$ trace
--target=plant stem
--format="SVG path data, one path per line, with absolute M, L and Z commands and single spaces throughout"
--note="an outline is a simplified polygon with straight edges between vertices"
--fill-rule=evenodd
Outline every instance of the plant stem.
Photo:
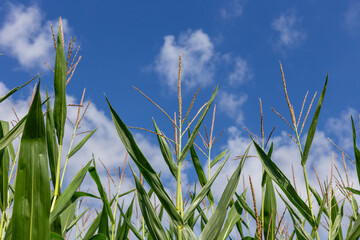
M 113 216 L 114 216 L 115 219 L 116 217 L 116 213 L 118 201 L 118 197 L 122 183 L 122 179 L 120 179 L 119 186 L 117 191 L 115 204 Z M 115 222 L 117 221 L 114 221 L 113 225 L 112 223 L 112 235 L 111 239 L 114 240 L 115 236 Z
M 315 221 L 315 219 L 312 208 L 312 203 L 310 193 L 308 180 L 307 176 L 306 169 L 305 165 L 301 165 L 303 166 L 303 171 L 306 185 L 307 195 L 309 203 L 309 207 L 311 214 L 313 220 Z M 316 238 L 317 240 L 321 239 L 319 237 L 318 229 L 317 228 L 315 229 L 316 233 Z
M 57 165 L 56 182 L 54 193 L 54 196 L 50 211 L 51 212 L 53 211 L 57 197 L 59 194 L 59 190 L 60 174 L 60 170 L 61 156 L 62 144 L 60 144 L 59 147 L 58 160 Z
M 62 176 L 60 184 L 60 189 L 61 189 L 64 178 L 67 165 L 69 159 L 68 156 L 72 148 L 73 143 L 77 128 L 77 126 L 79 125 L 75 124 L 74 130 L 71 141 L 69 149 L 68 154 L 66 157 L 66 159 L 64 167 L 62 174 Z
M 181 162 L 179 161 L 181 152 L 181 138 L 182 140 L 181 131 L 182 123 L 180 119 L 179 124 L 179 131 L 178 150 L 178 154 L 177 158 L 178 160 L 177 167 L 178 165 L 177 178 L 177 199 L 176 208 L 182 218 L 183 216 L 183 209 L 181 184 Z M 181 236 L 182 228 L 184 226 L 178 226 L 178 239 L 181 240 L 182 240 L 182 234 Z
M 2 240 L 3 238 L 3 230 L 5 218 L 5 211 L 6 210 L 2 211 L 2 214 L 0 226 L 0 236 Z

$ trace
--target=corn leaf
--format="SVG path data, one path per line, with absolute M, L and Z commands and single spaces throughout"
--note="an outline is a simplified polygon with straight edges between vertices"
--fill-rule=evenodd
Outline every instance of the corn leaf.
M 347 235 L 346 240 L 358 240 L 358 239 L 360 236 L 360 218 L 356 218 L 358 219 L 356 220 L 351 228 L 349 226 L 348 235 L 348 237 Z
M 22 138 L 19 156 L 15 190 L 14 206 L 13 211 L 13 230 L 12 234 L 13 239 L 50 239 L 50 234 L 49 214 L 50 212 L 50 185 L 47 160 L 45 128 L 41 104 L 40 93 L 40 80 L 39 82 L 26 121 Z
M 222 152 L 216 157 L 214 157 L 216 158 L 212 160 L 210 164 L 210 168 L 211 168 L 219 161 L 226 155 L 227 151 L 227 149 Z
M 143 238 L 136 228 L 135 228 L 131 222 L 130 218 L 132 217 L 130 216 L 129 216 L 125 213 L 124 215 L 124 213 L 121 206 L 118 203 L 118 208 L 120 211 L 121 216 L 124 218 L 124 223 L 128 224 L 127 225 L 138 239 L 143 240 Z M 116 238 L 119 240 L 121 240 L 121 238 Z M 128 210 L 129 212 L 129 209 Z
M 101 214 L 99 225 L 98 234 L 103 234 L 108 238 L 106 239 L 110 239 L 109 234 L 109 230 L 108 217 L 107 210 L 105 204 L 103 204 L 103 208 Z
M 71 158 L 77 151 L 81 149 L 81 148 L 95 132 L 98 129 L 95 129 L 89 133 L 74 147 L 67 156 L 69 158 Z
M 0 103 L 2 102 L 9 97 L 14 93 L 20 89 L 24 87 L 36 78 L 40 76 L 42 74 L 38 74 L 38 75 L 29 80 L 24 84 L 20 86 L 14 88 L 7 93 L 3 96 L 0 97 Z
M 153 239 L 166 240 L 167 238 L 166 234 L 162 226 L 162 224 L 159 218 L 158 217 L 156 212 L 151 203 L 146 191 L 142 185 L 139 178 L 136 175 L 133 170 L 130 166 L 135 182 L 139 200 L 138 200 L 141 211 L 145 222 L 147 227 L 150 234 Z
M 200 162 L 200 161 L 193 144 L 190 149 L 191 159 L 193 163 L 195 170 L 201 186 L 203 187 L 206 185 L 207 181 L 207 179 L 204 172 Z M 210 187 L 207 196 L 209 201 L 212 206 L 214 203 L 214 199 Z
M 59 197 L 56 202 L 53 210 L 50 214 L 50 222 L 53 222 L 67 207 L 79 197 L 84 196 L 88 196 L 87 194 L 83 194 L 79 193 L 76 192 L 85 177 L 87 172 L 90 167 L 91 161 L 89 161 L 86 166 L 79 171 L 75 176 L 71 182 L 64 191 Z
M 231 154 L 229 154 L 224 162 L 222 163 L 214 174 L 208 182 L 203 186 L 201 190 L 196 196 L 192 202 L 189 207 L 186 211 L 183 218 L 185 222 L 188 220 L 188 219 L 203 200 L 205 197 L 208 194 L 213 183 L 218 176 L 228 159 L 230 155 Z
M 360 183 L 360 152 L 356 145 L 356 132 L 354 122 L 352 116 L 351 117 L 352 126 L 353 134 L 353 139 L 354 151 L 356 167 L 357 174 L 358 178 L 358 182 Z
M 64 210 L 64 211 L 61 215 L 60 220 L 61 218 L 61 234 L 64 236 L 69 225 L 75 217 L 76 203 L 75 201 L 74 203 L 70 204 L 70 206 Z
M 23 131 L 25 125 L 26 119 L 27 116 L 25 116 L 5 135 L 0 139 L 0 150 L 4 149 L 6 147 L 14 141 Z
M 59 240 L 63 240 L 64 238 L 60 235 L 59 234 L 54 232 L 50 232 L 50 239 L 55 240 L 53 239 Z
M 331 232 L 329 239 L 329 240 L 342 239 L 342 236 L 341 223 L 344 213 L 344 209 L 343 211 L 345 201 L 343 201 L 342 206 L 341 206 L 339 211 L 338 211 L 337 215 L 332 223 Z
M 241 220 L 241 215 L 243 211 L 243 209 L 240 204 L 238 199 L 231 207 L 226 220 L 223 228 L 218 238 L 220 240 L 220 239 L 225 240 L 230 234 L 234 227 L 237 222 Z
M 193 231 L 187 223 L 184 227 L 183 225 L 182 233 L 182 237 L 183 239 L 192 240 L 197 240 L 197 239 Z
M 232 175 L 224 191 L 214 212 L 209 221 L 203 230 L 198 240 L 204 240 L 217 239 L 218 235 L 219 235 L 224 222 L 225 218 L 227 214 L 227 208 L 235 192 L 239 182 L 242 168 L 251 145 L 249 145 L 242 158 L 237 168 Z
M 325 95 L 327 86 L 328 78 L 328 74 L 327 74 L 325 82 L 324 87 L 320 96 L 314 115 L 310 126 L 307 135 L 307 137 L 302 155 L 301 163 L 304 167 L 305 166 L 309 153 L 316 130 L 317 126 L 318 119 L 320 114 L 320 112 Z
M 91 239 L 94 235 L 99 226 L 101 215 L 102 214 L 98 214 L 97 216 L 92 223 L 88 229 L 83 239 L 83 240 L 87 240 Z
M 9 153 L 8 148 L 3 148 L 5 149 L 0 150 L 0 207 L 3 215 L 7 207 L 7 203 L 8 189 L 8 184 L 9 164 L 10 160 L 9 157 Z M 0 121 L 0 139 L 6 134 L 9 132 L 9 123 L 4 121 Z
M 249 207 L 245 200 L 246 193 L 246 189 L 241 195 L 242 196 L 238 195 L 235 191 L 235 196 L 236 196 L 238 200 L 240 205 L 244 208 L 246 212 L 250 214 L 250 215 L 255 221 L 256 217 L 254 211 Z
M 157 134 L 157 137 L 162 155 L 170 171 L 175 178 L 176 180 L 177 178 L 177 173 L 178 169 L 172 157 L 172 155 L 169 147 L 167 143 L 165 138 L 163 137 L 161 132 L 156 124 L 155 120 L 153 118 L 153 123 L 155 130 Z
M 312 216 L 311 212 L 309 208 L 306 204 L 299 196 L 287 178 L 282 172 L 274 163 L 255 141 L 253 141 L 254 144 L 259 157 L 266 172 L 272 179 L 282 190 L 290 201 L 298 210 L 302 214 L 312 227 L 315 227 L 315 222 Z
M 128 235 L 130 227 L 124 220 L 123 224 L 122 225 L 120 219 L 119 221 L 116 233 L 116 238 L 114 238 L 118 240 L 125 239 L 126 239 Z M 124 216 L 124 218 L 128 219 L 131 218 L 133 209 L 134 198 L 133 198 Z
M 102 186 L 102 184 L 98 175 L 97 171 L 95 167 L 90 167 L 88 171 L 96 184 L 105 208 L 112 224 L 116 223 L 115 222 L 115 219 L 111 210 L 111 207 L 106 194 Z
M 265 239 L 274 239 L 275 237 L 276 225 L 276 218 L 277 208 L 275 192 L 271 178 L 268 176 L 266 176 L 266 185 L 265 189 L 264 206 L 264 226 L 263 224 L 264 231 L 264 235 Z
M 66 81 L 67 71 L 66 62 L 62 39 L 61 34 L 61 27 L 59 27 L 57 38 L 57 44 L 55 62 L 54 86 L 55 97 L 54 108 L 54 123 L 58 140 L 59 145 L 62 145 L 64 134 L 65 125 L 67 108 L 66 103 Z
M 46 115 L 46 135 L 47 143 L 48 157 L 50 169 L 52 183 L 54 188 L 55 188 L 56 180 L 56 170 L 58 154 L 58 147 L 56 137 L 53 113 L 52 109 L 50 105 L 50 101 L 46 101 L 46 110 L 47 108 Z M 46 90 L 46 96 L 48 99 L 48 93 Z
M 107 238 L 107 236 L 101 233 L 99 233 L 90 238 L 90 240 L 107 240 L 110 238 Z
M 206 106 L 202 112 L 196 125 L 188 140 L 181 153 L 178 160 L 179 163 L 182 163 L 190 149 L 191 145 L 192 146 L 195 139 L 197 135 L 201 125 L 207 113 L 210 108 L 213 101 L 216 95 L 218 90 L 218 86 L 217 86 L 209 101 L 208 101 Z
M 115 127 L 122 142 L 132 159 L 133 159 L 139 170 L 143 175 L 145 179 L 157 196 L 162 205 L 168 213 L 169 217 L 173 219 L 178 226 L 183 225 L 183 221 L 180 215 L 177 211 L 171 199 L 166 192 L 159 178 L 156 173 L 137 145 L 132 135 L 126 126 L 122 121 L 111 105 L 107 98 L 106 99 L 110 109 L 111 114 Z

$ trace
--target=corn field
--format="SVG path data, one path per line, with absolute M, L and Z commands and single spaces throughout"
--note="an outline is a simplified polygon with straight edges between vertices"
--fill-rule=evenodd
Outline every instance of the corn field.
M 71 42 L 66 56 L 61 20 L 57 36 L 53 33 L 56 52 L 54 72 L 54 95 L 42 100 L 40 94 L 41 81 L 40 74 L 0 97 L 0 104 L 6 104 L 6 99 L 27 85 L 37 81 L 28 113 L 11 128 L 9 122 L 1 121 L 0 128 L 0 202 L 1 212 L 0 239 L 107 239 L 111 240 L 134 239 L 175 239 L 179 240 L 244 239 L 320 239 L 320 232 L 326 232 L 329 239 L 358 239 L 360 235 L 360 219 L 356 195 L 360 195 L 360 191 L 347 184 L 334 184 L 332 167 L 330 178 L 320 185 L 322 192 L 317 192 L 316 187 L 310 185 L 306 168 L 328 84 L 328 75 L 317 102 L 313 98 L 300 125 L 301 114 L 306 111 L 303 103 L 300 116 L 296 119 L 287 91 L 284 72 L 280 63 L 285 98 L 291 117 L 289 121 L 274 110 L 289 126 L 292 132 L 291 136 L 297 147 L 301 157 L 299 161 L 307 193 L 301 197 L 294 185 L 276 164 L 276 159 L 271 159 L 275 147 L 270 137 L 264 138 L 262 107 L 260 99 L 261 119 L 261 137 L 249 132 L 251 143 L 237 160 L 237 166 L 229 177 L 219 201 L 215 201 L 212 186 L 230 157 L 231 149 L 223 151 L 216 157 L 211 156 L 212 149 L 218 138 L 213 135 L 215 111 L 213 107 L 211 131 L 204 138 L 199 132 L 207 115 L 211 115 L 211 110 L 218 88 L 214 90 L 208 101 L 197 111 L 194 118 L 189 118 L 198 90 L 195 94 L 188 109 L 183 109 L 181 89 L 181 54 L 179 60 L 178 91 L 178 110 L 172 118 L 147 95 L 136 88 L 139 93 L 143 95 L 165 114 L 174 130 L 174 137 L 167 137 L 153 119 L 154 130 L 148 130 L 156 139 L 164 162 L 172 174 L 176 189 L 174 196 L 166 191 L 160 175 L 142 152 L 128 127 L 122 120 L 111 103 L 111 95 L 106 99 L 116 132 L 137 169 L 124 165 L 120 174 L 118 191 L 109 198 L 99 176 L 95 160 L 89 152 L 89 162 L 78 171 L 67 186 L 63 184 L 68 162 L 96 132 L 96 129 L 88 132 L 78 144 L 72 146 L 73 138 L 67 155 L 62 155 L 67 111 L 66 86 L 73 74 L 80 59 L 76 60 L 77 50 L 71 63 L 73 48 Z M 249 176 L 250 188 L 241 192 L 237 191 L 241 178 L 242 170 L 252 146 L 257 151 L 256 161 L 261 161 L 261 202 L 256 202 L 252 181 Z M 182 169 L 188 163 L 196 172 L 198 186 L 185 193 L 181 181 Z M 357 147 L 355 121 L 351 118 L 353 133 L 354 163 L 360 184 L 360 152 Z M 95 213 L 95 217 L 89 218 L 87 213 L 91 207 L 80 207 L 83 199 L 95 199 L 102 207 L 101 211 Z M 126 192 L 121 192 L 120 187 L 124 177 L 124 168 L 130 168 L 135 188 Z M 80 187 L 86 175 L 91 177 L 98 190 L 97 194 L 80 191 Z M 83 117 L 80 113 L 83 103 L 83 94 L 74 128 L 75 133 Z M 201 150 L 195 143 L 196 138 L 202 138 L 206 150 Z M 142 214 L 136 219 L 134 210 L 138 205 Z M 278 198 L 285 204 L 286 209 L 278 209 Z M 128 207 L 122 204 L 124 198 L 132 199 Z M 307 118 L 311 122 L 307 131 L 303 128 Z M 351 214 L 345 215 L 345 206 L 350 206 Z M 199 151 L 206 156 L 206 162 L 202 163 Z M 20 142 L 15 149 L 13 142 L 20 136 Z M 246 191 L 251 191 L 252 199 L 246 199 Z M 301 134 L 306 135 L 306 142 L 301 142 Z M 312 106 L 316 109 L 313 115 L 309 114 Z M 285 215 L 291 220 L 285 226 Z M 201 233 L 195 235 L 195 229 L 199 229 Z M 82 227 L 80 222 L 85 220 L 86 224 Z

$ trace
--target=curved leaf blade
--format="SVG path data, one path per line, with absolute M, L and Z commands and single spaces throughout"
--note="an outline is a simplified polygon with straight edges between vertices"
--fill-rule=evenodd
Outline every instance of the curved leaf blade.
M 273 180 L 282 190 L 290 201 L 299 211 L 305 218 L 310 224 L 313 228 L 316 224 L 309 208 L 306 204 L 299 196 L 296 191 L 293 187 L 288 179 L 269 157 L 261 148 L 255 141 L 253 141 L 258 155 L 266 172 Z
M 55 62 L 54 86 L 55 97 L 54 106 L 54 123 L 58 140 L 59 145 L 62 145 L 64 134 L 65 125 L 67 108 L 66 103 L 66 79 L 67 71 L 65 55 L 63 45 L 61 34 L 61 27 L 59 24 L 59 28 L 57 38 L 57 44 Z
M 243 156 L 237 168 L 232 175 L 221 197 L 213 215 L 212 215 L 207 224 L 200 235 L 199 240 L 204 240 L 217 239 L 218 235 L 219 235 L 225 219 L 227 212 L 227 208 L 237 188 L 244 162 L 249 151 L 251 144 L 250 144 Z
M 46 145 L 45 127 L 42 110 L 40 96 L 39 83 L 25 123 L 23 135 L 21 139 L 21 144 L 19 156 L 15 190 L 13 217 L 13 225 L 12 237 L 15 239 L 49 239 L 50 235 L 50 224 L 49 220 L 50 206 L 50 183 L 49 178 Z
M 310 126 L 307 134 L 307 138 L 306 141 L 302 155 L 301 164 L 304 166 L 306 163 L 310 150 L 311 145 L 316 131 L 317 125 L 318 120 L 325 95 L 327 87 L 328 78 L 328 74 L 327 74 L 325 82 L 324 87 L 320 96 L 314 115 Z

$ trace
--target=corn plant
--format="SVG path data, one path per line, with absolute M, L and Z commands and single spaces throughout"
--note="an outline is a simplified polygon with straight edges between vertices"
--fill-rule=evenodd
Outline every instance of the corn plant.
M 67 113 L 66 88 L 81 58 L 75 61 L 78 51 L 71 62 L 75 39 L 70 40 L 67 57 L 64 48 L 64 37 L 60 18 L 57 36 L 53 34 L 56 53 L 54 73 L 54 99 L 46 93 L 46 99 L 41 99 L 40 92 L 42 82 L 39 75 L 12 90 L 0 98 L 0 104 L 19 90 L 38 79 L 27 115 L 21 119 L 11 128 L 9 122 L 0 121 L 0 239 L 7 239 L 163 239 L 194 240 L 233 239 L 232 232 L 238 234 L 238 239 L 320 239 L 320 231 L 326 231 L 329 239 L 358 239 L 360 235 L 360 219 L 355 195 L 360 195 L 360 190 L 352 187 L 347 174 L 345 159 L 346 153 L 339 148 L 342 153 L 347 182 L 338 181 L 334 187 L 334 158 L 331 159 L 330 180 L 323 183 L 319 180 L 320 193 L 308 181 L 307 162 L 313 142 L 328 83 L 327 76 L 308 130 L 302 133 L 316 95 L 312 99 L 302 124 L 300 123 L 306 100 L 306 96 L 297 119 L 287 91 L 283 68 L 280 64 L 285 99 L 289 109 L 291 121 L 287 121 L 282 115 L 274 110 L 287 124 L 294 133 L 290 136 L 297 146 L 305 184 L 306 198 L 301 197 L 295 186 L 276 164 L 273 154 L 277 146 L 271 142 L 272 129 L 268 138 L 264 138 L 262 103 L 260 99 L 261 127 L 261 138 L 250 132 L 251 143 L 241 156 L 218 201 L 214 200 L 213 182 L 218 178 L 231 155 L 231 151 L 225 150 L 213 158 L 213 147 L 217 140 L 214 136 L 215 106 L 213 108 L 210 135 L 207 130 L 204 121 L 212 107 L 217 93 L 218 87 L 191 119 L 190 114 L 199 90 L 197 90 L 186 113 L 183 109 L 181 82 L 181 53 L 179 59 L 177 110 L 173 118 L 141 90 L 136 89 L 162 111 L 169 120 L 174 131 L 173 138 L 167 137 L 153 119 L 154 130 L 145 130 L 154 134 L 164 161 L 176 186 L 176 193 L 174 199 L 167 191 L 159 173 L 140 149 L 128 127 L 122 120 L 108 98 L 106 99 L 115 128 L 128 154 L 137 167 L 139 173 L 129 165 L 135 188 L 122 194 L 121 189 L 126 161 L 125 157 L 116 193 L 107 195 L 100 178 L 94 157 L 89 152 L 89 161 L 73 178 L 65 188 L 64 176 L 69 161 L 95 133 L 96 129 L 91 131 L 73 147 L 74 139 L 87 108 L 82 112 L 85 90 L 82 95 L 67 155 L 63 155 Z M 261 204 L 256 203 L 254 187 L 250 175 L 249 180 L 253 207 L 247 200 L 247 188 L 242 192 L 237 191 L 244 166 L 252 144 L 262 165 L 261 178 Z M 185 164 L 192 164 L 200 189 L 194 183 L 194 189 L 184 193 L 181 178 Z M 355 121 L 351 118 L 355 164 L 359 185 L 360 181 L 360 151 L 357 147 Z M 91 177 L 98 191 L 97 195 L 78 190 L 87 174 Z M 100 211 L 81 205 L 86 198 L 96 198 L 101 205 Z M 282 200 L 287 207 L 277 221 L 278 207 L 277 198 Z M 344 224 L 346 204 L 351 206 L 348 225 Z M 286 229 L 284 217 L 286 210 L 291 221 Z M 195 141 L 200 137 L 206 150 L 201 149 Z M 123 197 L 132 197 L 129 206 L 124 205 Z M 13 143 L 19 136 L 20 142 L 16 149 Z M 301 134 L 306 134 L 305 144 L 301 142 Z M 195 236 L 196 228 L 201 230 L 200 236 Z M 110 181 L 111 174 L 103 163 Z M 205 156 L 203 165 L 199 151 Z M 204 127 L 206 138 L 200 133 Z M 136 214 L 139 205 L 141 215 Z M 87 223 L 80 226 L 80 220 Z

